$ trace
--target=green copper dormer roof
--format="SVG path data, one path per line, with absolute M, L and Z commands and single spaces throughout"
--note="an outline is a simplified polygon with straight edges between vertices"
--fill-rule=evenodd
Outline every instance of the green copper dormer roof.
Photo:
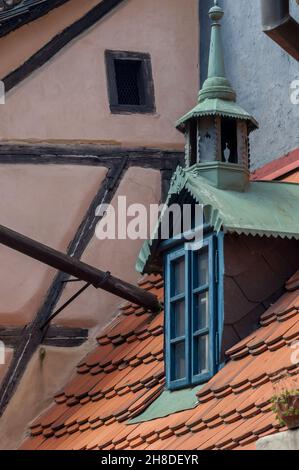
M 265 182 L 261 181 L 249 182 L 244 191 L 224 190 L 218 188 L 202 175 L 201 165 L 197 164 L 192 167 L 184 168 L 178 167 L 172 179 L 165 207 L 159 220 L 158 225 L 151 240 L 145 242 L 140 252 L 136 265 L 137 271 L 144 273 L 154 273 L 162 270 L 162 262 L 160 249 L 162 241 L 159 237 L 159 231 L 166 208 L 173 204 L 183 204 L 189 194 L 195 203 L 202 204 L 205 223 L 216 232 L 232 233 L 257 236 L 288 238 L 299 239 L 299 184 L 279 182 Z
M 178 129 L 184 132 L 186 122 L 195 118 L 212 115 L 247 120 L 250 124 L 250 132 L 258 127 L 257 121 L 248 113 L 236 103 L 236 94 L 226 76 L 224 60 L 223 47 L 221 33 L 221 26 L 220 21 L 225 13 L 218 5 L 216 0 L 215 5 L 210 9 L 209 14 L 212 23 L 210 49 L 209 60 L 208 77 L 204 83 L 202 88 L 198 94 L 198 105 L 177 121 L 176 126 Z
M 214 99 L 206 99 L 195 107 L 180 119 L 177 121 L 176 126 L 178 129 L 184 132 L 185 128 L 185 124 L 192 119 L 205 116 L 218 116 L 245 120 L 249 122 L 250 130 L 251 132 L 259 127 L 258 122 L 254 118 L 235 102 L 231 101 L 225 101 L 222 99 L 216 98 Z

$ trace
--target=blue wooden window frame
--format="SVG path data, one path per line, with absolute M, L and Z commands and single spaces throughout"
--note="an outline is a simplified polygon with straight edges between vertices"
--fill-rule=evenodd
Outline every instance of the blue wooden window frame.
M 186 250 L 184 243 L 165 253 L 165 303 L 165 355 L 166 377 L 167 387 L 173 390 L 207 382 L 216 372 L 218 364 L 219 339 L 218 330 L 219 326 L 218 315 L 217 295 L 218 269 L 218 260 L 217 237 L 212 234 L 206 236 L 200 250 Z M 196 306 L 196 296 L 205 294 L 208 296 L 208 320 L 206 325 L 201 328 L 197 327 L 196 315 L 199 315 Z M 185 377 L 176 378 L 176 365 L 174 354 L 174 345 L 180 342 L 185 342 Z M 185 331 L 179 336 L 174 336 L 174 305 L 185 300 L 185 309 L 184 313 Z M 208 251 L 208 281 L 201 285 L 197 280 L 198 263 L 195 259 L 206 250 Z M 174 264 L 184 258 L 184 291 L 178 294 L 174 292 Z M 207 368 L 200 372 L 196 343 L 198 338 L 208 337 L 207 360 Z
M 171 358 L 169 362 L 169 367 L 167 367 L 168 383 L 174 383 L 176 388 L 187 386 L 190 380 L 189 374 L 190 364 L 190 357 L 189 353 L 190 345 L 186 326 L 189 324 L 188 311 L 189 298 L 188 293 L 188 272 L 189 268 L 188 257 L 186 257 L 186 253 L 184 248 L 173 250 L 167 257 L 167 267 L 166 274 L 167 278 L 166 285 L 168 304 L 168 314 L 169 320 L 166 321 L 165 328 L 167 340 L 166 343 L 166 357 Z M 173 323 L 170 319 L 175 305 L 183 299 L 185 302 L 185 310 L 184 314 L 185 326 L 185 334 L 176 337 L 172 332 L 173 330 Z M 176 365 L 173 359 L 173 350 L 176 344 L 184 341 L 185 347 L 185 366 L 186 372 L 185 377 L 178 379 L 174 379 Z M 184 292 L 178 294 L 172 293 L 173 283 L 173 266 L 179 259 L 183 259 L 185 264 L 184 269 L 185 273 L 184 280 Z

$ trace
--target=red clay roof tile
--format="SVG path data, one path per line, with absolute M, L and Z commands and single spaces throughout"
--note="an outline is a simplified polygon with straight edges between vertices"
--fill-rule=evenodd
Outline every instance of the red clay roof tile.
M 299 167 L 299 148 L 290 152 L 286 155 L 274 160 L 273 161 L 254 171 L 251 176 L 252 180 L 261 180 L 270 181 L 274 179 L 279 179 L 286 180 L 290 172 L 296 172 Z
M 259 437 L 280 431 L 271 408 L 270 398 L 274 393 L 276 381 L 282 377 L 290 377 L 285 381 L 298 381 L 299 366 L 292 363 L 290 345 L 295 338 L 299 338 L 299 276 L 298 272 L 287 284 L 288 292 L 261 316 L 261 328 L 226 352 L 230 361 L 198 393 L 198 404 L 195 408 L 147 422 L 131 425 L 128 420 L 137 415 L 161 393 L 164 381 L 163 346 L 163 313 L 154 316 L 135 306 L 127 305 L 122 308 L 120 316 L 98 339 L 99 346 L 79 364 L 76 375 L 63 391 L 56 395 L 56 403 L 31 425 L 31 437 L 24 442 L 22 449 L 118 449 L 178 449 L 182 450 L 207 449 L 255 449 L 255 442 Z M 142 286 L 152 290 L 162 296 L 161 277 L 151 276 L 143 281 Z

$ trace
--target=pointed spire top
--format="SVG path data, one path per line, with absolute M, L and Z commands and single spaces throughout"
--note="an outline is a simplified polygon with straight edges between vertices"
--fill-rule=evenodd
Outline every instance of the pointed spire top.
M 222 8 L 218 5 L 218 0 L 214 0 L 214 7 L 211 8 L 209 12 L 210 19 L 217 22 L 223 18 L 224 14 L 224 12 Z
M 226 76 L 224 60 L 223 48 L 221 30 L 221 25 L 220 21 L 224 15 L 223 9 L 218 5 L 218 1 L 214 0 L 214 6 L 209 11 L 209 16 L 212 22 L 211 39 L 210 48 L 209 63 L 208 78 L 205 82 L 199 94 L 199 103 L 207 99 L 212 99 L 219 98 L 225 100 L 232 101 L 236 101 L 236 95 Z
M 183 132 L 187 130 L 187 123 L 200 117 L 211 116 L 220 116 L 249 121 L 250 132 L 258 127 L 257 121 L 241 107 L 236 102 L 236 94 L 229 81 L 226 75 L 222 40 L 221 29 L 221 20 L 224 15 L 224 11 L 219 5 L 218 1 L 214 0 L 214 4 L 209 11 L 209 16 L 211 20 L 211 35 L 209 59 L 208 77 L 204 83 L 199 93 L 197 105 L 190 111 L 177 121 L 177 128 Z

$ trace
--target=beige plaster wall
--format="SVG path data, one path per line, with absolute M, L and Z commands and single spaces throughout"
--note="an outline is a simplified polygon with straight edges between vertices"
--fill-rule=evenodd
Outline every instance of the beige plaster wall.
M 65 252 L 88 208 L 95 194 L 100 187 L 107 172 L 106 168 L 101 168 L 58 165 L 0 165 L 0 223 L 61 251 Z M 0 244 L 0 326 L 9 325 L 19 325 L 27 323 L 35 316 L 40 305 L 54 275 L 54 270 L 32 259 L 14 251 Z
M 27 59 L 41 48 L 55 36 L 65 28 L 83 16 L 87 12 L 100 2 L 99 0 L 69 0 L 66 4 L 54 9 L 46 15 L 12 32 L 8 35 L 0 38 L 0 54 L 1 58 L 0 67 L 0 76 L 2 78 L 23 64 Z
M 182 147 L 184 141 L 183 137 L 174 127 L 174 122 L 195 104 L 198 87 L 198 29 L 197 0 L 128 0 L 107 17 L 67 46 L 49 62 L 6 95 L 6 104 L 0 107 L 0 140 L 37 140 L 48 141 L 63 140 L 90 141 L 119 143 L 123 145 L 152 146 L 173 148 Z M 114 115 L 110 113 L 108 100 L 104 54 L 106 49 L 146 52 L 151 54 L 155 91 L 157 113 L 152 115 Z M 1 56 L 10 53 L 6 49 Z
M 97 267 L 104 271 L 108 271 L 126 281 L 135 284 L 140 277 L 135 270 L 135 265 L 137 257 L 144 240 L 98 240 L 95 235 L 83 255 L 82 260 L 87 263 Z M 60 325 L 67 326 L 72 326 L 91 327 L 96 326 L 100 328 L 106 325 L 110 320 L 117 307 L 125 301 L 102 290 L 97 290 L 91 287 L 72 304 L 59 315 L 54 322 Z M 130 168 L 126 173 L 112 202 L 112 206 L 114 207 L 117 215 L 117 201 L 119 196 L 126 196 L 127 200 L 127 205 L 138 203 L 143 205 L 148 209 L 150 204 L 159 203 L 161 194 L 160 172 L 154 170 L 138 168 Z M 66 287 L 58 305 L 59 306 L 78 290 L 78 285 L 68 284 Z
M 16 449 L 21 443 L 28 428 L 29 423 L 51 403 L 54 394 L 60 390 L 74 373 L 77 364 L 94 346 L 94 337 L 111 322 L 117 313 L 119 305 L 123 303 L 122 299 L 108 294 L 103 291 L 91 288 L 83 294 L 56 319 L 56 323 L 61 325 L 87 327 L 91 328 L 88 342 L 78 348 L 64 348 L 42 347 L 46 352 L 45 359 L 41 359 L 39 349 L 31 360 L 21 381 L 4 414 L 0 419 L 0 449 Z M 114 240 L 100 241 L 94 236 L 81 259 L 104 270 L 110 270 L 113 274 L 135 284 L 139 277 L 134 268 L 137 255 L 144 240 Z M 117 196 L 127 196 L 127 205 L 141 203 L 148 208 L 150 204 L 160 202 L 160 172 L 135 167 L 128 169 L 112 202 L 113 206 L 117 209 Z M 74 291 L 78 289 L 78 285 L 68 284 L 64 292 L 60 304 L 66 300 Z M 82 197 L 85 191 L 80 191 L 76 182 L 75 186 Z M 88 180 L 90 176 L 85 173 L 81 179 Z M 39 225 L 34 230 L 38 230 Z
M 17 449 L 20 445 L 24 438 L 30 422 L 51 404 L 53 397 L 70 378 L 74 374 L 76 365 L 94 345 L 89 342 L 78 348 L 60 348 L 46 347 L 40 348 L 34 355 L 28 366 L 15 394 L 12 398 L 8 407 L 0 419 L 0 450 Z M 43 360 L 40 354 L 41 349 L 46 352 Z

